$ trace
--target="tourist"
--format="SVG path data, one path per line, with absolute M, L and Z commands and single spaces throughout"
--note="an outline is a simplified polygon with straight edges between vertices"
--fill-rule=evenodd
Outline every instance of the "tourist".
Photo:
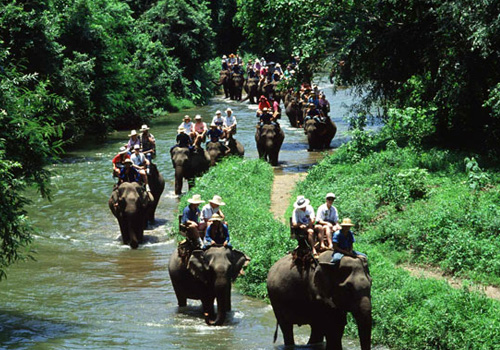
M 211 224 L 207 227 L 206 232 L 204 244 L 204 248 L 208 248 L 212 245 L 221 245 L 225 247 L 231 247 L 229 233 L 227 225 L 223 223 L 223 219 L 218 213 L 214 213 L 212 217 L 208 220 Z
M 205 141 L 207 130 L 208 132 L 206 123 L 202 121 L 202 117 L 200 115 L 196 115 L 195 118 L 195 124 L 193 125 L 195 136 L 195 138 L 194 142 L 195 148 L 199 148 L 201 144 L 201 142 Z
M 181 220 L 181 224 L 185 226 L 187 230 L 187 238 L 191 239 L 193 242 L 201 247 L 202 245 L 202 239 L 205 231 L 200 228 L 200 218 L 201 212 L 199 208 L 199 205 L 204 202 L 199 194 L 194 194 L 191 198 L 187 200 L 189 204 L 184 208 L 183 213 Z
M 117 154 L 112 160 L 113 170 L 113 177 L 118 177 L 120 174 L 121 169 L 124 168 L 124 163 L 125 159 L 131 158 L 126 147 L 122 146 Z
M 338 222 L 338 213 L 337 209 L 332 205 L 336 197 L 334 193 L 328 193 L 325 198 L 326 202 L 318 208 L 316 218 L 318 224 L 314 227 L 318 233 L 318 238 L 320 242 L 320 250 L 333 249 L 332 240 L 332 234 L 337 231 L 341 228 Z M 326 247 L 324 243 L 326 238 L 327 245 Z
M 128 143 L 126 144 L 127 150 L 131 153 L 132 153 L 135 145 L 137 145 L 141 146 L 140 138 L 139 138 L 137 133 L 136 130 L 132 130 L 130 134 L 128 135 L 129 139 Z
M 200 230 L 205 230 L 210 223 L 209 224 L 209 219 L 214 215 L 212 214 L 218 213 L 224 220 L 224 215 L 221 210 L 220 207 L 225 205 L 225 203 L 223 202 L 221 197 L 217 195 L 214 195 L 212 199 L 208 201 L 210 202 L 204 206 L 201 211 Z
M 148 183 L 148 179 L 147 175 L 148 169 L 150 163 L 142 152 L 140 152 L 140 146 L 135 144 L 134 149 L 134 153 L 130 158 L 133 164 L 133 166 L 139 173 L 141 175 L 147 191 L 149 192 L 150 190 Z
M 140 180 L 141 175 L 139 173 L 132 165 L 132 159 L 128 158 L 123 161 L 124 166 L 120 171 L 118 184 L 120 184 L 124 182 L 139 182 Z
M 315 246 L 316 242 L 314 227 L 315 217 L 314 210 L 310 204 L 309 206 L 310 201 L 303 196 L 298 196 L 294 205 L 294 209 L 292 215 L 292 228 L 297 230 L 299 232 L 299 236 L 305 236 L 311 247 L 313 256 L 316 257 L 318 256 Z
M 339 231 L 335 232 L 332 238 L 334 253 L 332 256 L 331 264 L 335 265 L 339 264 L 340 260 L 346 255 L 355 258 L 359 258 L 363 260 L 367 260 L 367 256 L 364 254 L 353 250 L 353 244 L 355 241 L 354 235 L 350 228 L 354 225 L 349 218 L 344 218 L 340 224 L 341 228 Z
M 156 154 L 155 143 L 155 137 L 149 132 L 150 128 L 145 124 L 141 126 L 140 133 L 141 131 L 140 139 L 140 143 L 142 147 L 142 153 L 145 155 L 149 162 L 151 162 L 153 158 L 154 158 Z

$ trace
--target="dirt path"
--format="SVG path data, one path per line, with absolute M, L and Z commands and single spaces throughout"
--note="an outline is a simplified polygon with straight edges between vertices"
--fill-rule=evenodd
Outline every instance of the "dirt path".
M 307 174 L 305 173 L 288 173 L 276 174 L 275 172 L 275 176 L 271 196 L 271 212 L 273 213 L 275 218 L 285 222 L 284 214 L 290 202 L 290 196 L 294 189 L 297 182 L 305 178 Z
M 406 265 L 402 265 L 401 267 L 410 272 L 411 275 L 417 277 L 432 278 L 440 280 L 444 280 L 452 287 L 456 289 L 462 288 L 463 280 L 456 278 L 451 278 L 444 275 L 439 269 L 430 267 L 424 268 L 414 266 Z M 484 293 L 487 297 L 498 300 L 500 301 L 500 288 L 491 286 L 484 286 L 475 284 L 475 285 L 469 287 L 469 291 L 480 291 Z

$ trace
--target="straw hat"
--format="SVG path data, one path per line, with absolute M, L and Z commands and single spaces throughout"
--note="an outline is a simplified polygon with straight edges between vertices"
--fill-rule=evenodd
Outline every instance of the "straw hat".
M 186 130 L 184 127 L 180 126 L 177 131 L 179 133 L 184 133 Z
M 193 198 L 188 199 L 187 202 L 193 204 L 200 204 L 206 202 L 201 199 L 201 195 L 197 194 L 195 194 L 191 197 Z
M 128 152 L 128 151 L 127 147 L 123 146 L 121 148 L 120 146 L 119 154 L 124 154 Z
M 231 108 L 227 108 L 226 111 L 227 112 L 232 112 L 232 109 Z
M 267 112 L 268 110 L 267 106 L 266 108 L 265 106 L 262 110 L 263 112 Z
M 141 127 L 140 131 L 142 132 L 146 131 L 150 129 L 146 124 L 143 124 Z
M 308 204 L 309 206 L 310 201 L 303 196 L 298 196 L 296 201 L 294 204 L 294 208 L 299 209 L 305 208 Z
M 217 115 L 221 114 L 221 111 L 219 110 L 217 110 L 215 114 Z
M 186 120 L 186 119 L 190 119 L 190 116 L 189 115 L 185 115 L 183 119 Z
M 218 213 L 214 213 L 210 219 L 208 220 L 211 222 L 218 221 L 222 221 L 223 219 Z
M 217 126 L 213 121 L 210 125 L 210 127 L 217 127 Z
M 196 115 L 194 119 L 197 120 L 201 120 L 202 119 L 201 115 Z
M 132 164 L 132 160 L 129 158 L 128 158 L 124 160 L 123 163 L 124 164 Z
M 136 130 L 132 130 L 130 134 L 129 133 L 128 137 L 131 137 L 135 135 L 136 137 L 137 133 Z
M 134 150 L 140 150 L 140 145 L 136 144 L 134 146 Z
M 340 226 L 348 226 L 350 227 L 354 226 L 354 225 L 351 220 L 350 218 L 344 218 L 340 224 Z
M 211 200 L 209 200 L 209 202 L 219 206 L 224 206 L 225 204 L 222 200 L 222 198 L 220 196 L 216 195 L 215 194 Z
M 335 194 L 330 192 L 331 193 L 327 193 L 327 196 L 326 194 L 325 199 L 331 198 L 336 199 L 336 198 Z

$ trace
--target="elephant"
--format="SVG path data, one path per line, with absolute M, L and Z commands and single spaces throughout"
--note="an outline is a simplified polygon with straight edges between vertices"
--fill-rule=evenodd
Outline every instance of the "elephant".
M 337 129 L 336 125 L 329 117 L 325 117 L 321 118 L 315 117 L 317 118 L 306 118 L 304 125 L 304 131 L 307 136 L 309 147 L 309 151 L 318 149 L 325 149 L 329 148 L 332 140 L 335 136 Z
M 346 321 L 347 312 L 351 312 L 356 320 L 362 350 L 369 350 L 371 346 L 372 317 L 371 312 L 371 277 L 369 273 L 366 260 L 344 256 L 338 265 L 334 266 L 329 262 L 332 256 L 332 251 L 325 251 L 319 256 L 318 261 L 294 260 L 292 254 L 288 254 L 273 265 L 268 273 L 267 286 L 270 300 L 279 326 L 283 334 L 285 345 L 294 345 L 293 325 L 309 324 L 312 330 L 308 344 L 321 343 L 326 336 L 326 349 L 342 350 L 342 338 Z M 278 334 L 276 328 L 275 341 Z
M 210 158 L 210 166 L 215 166 L 217 162 L 221 160 L 224 156 L 228 155 L 230 151 L 230 149 L 222 143 L 217 141 L 218 142 L 213 142 L 211 141 L 207 143 L 206 148 Z
M 233 100 L 241 101 L 242 97 L 242 93 L 244 82 L 244 78 L 242 74 L 234 73 L 233 73 L 229 81 L 229 87 L 230 99 Z
M 202 174 L 207 171 L 210 165 L 210 157 L 207 151 L 202 148 L 195 149 L 193 150 L 187 147 L 174 147 L 170 152 L 173 165 L 175 172 L 175 194 L 180 195 L 182 191 L 183 178 L 187 179 L 190 187 L 192 187 L 194 178 Z
M 149 167 L 148 180 L 149 185 L 154 199 L 148 212 L 148 223 L 153 224 L 155 220 L 155 212 L 159 201 L 164 190 L 165 185 L 165 181 L 163 177 L 159 172 L 155 163 L 151 163 Z
M 238 140 L 234 139 L 232 135 L 230 135 L 228 139 L 228 143 L 227 145 L 229 149 L 229 155 L 231 155 L 243 157 L 244 155 L 245 150 L 243 144 L 241 144 Z
M 136 249 L 143 239 L 143 235 L 146 225 L 147 215 L 152 203 L 152 199 L 149 193 L 146 192 L 141 185 L 135 182 L 134 183 L 124 182 L 114 189 L 108 202 L 110 210 L 117 219 L 119 224 L 123 242 L 125 244 L 129 244 L 132 249 Z
M 225 98 L 229 98 L 230 96 L 230 88 L 229 90 L 230 84 L 230 71 L 228 70 L 221 70 L 219 74 L 219 80 L 217 83 L 217 85 L 222 85 L 224 90 Z
M 245 82 L 244 87 L 246 94 L 247 92 L 247 97 L 244 99 L 249 99 L 250 104 L 256 104 L 258 103 L 259 93 L 258 87 L 259 83 L 259 79 L 256 77 L 252 78 L 248 78 Z
M 276 166 L 278 163 L 278 158 L 279 152 L 284 140 L 285 136 L 284 132 L 279 125 L 271 124 L 266 124 L 261 127 L 257 127 L 255 138 L 260 159 L 268 160 L 271 165 Z
M 301 127 L 303 124 L 304 116 L 303 118 L 302 102 L 295 98 L 292 98 L 288 103 L 286 106 L 285 112 L 287 115 L 289 119 L 290 123 L 292 127 Z
M 209 325 L 221 325 L 225 322 L 226 312 L 231 310 L 231 284 L 239 275 L 241 270 L 250 260 L 245 254 L 239 251 L 228 247 L 213 246 L 205 250 L 192 250 L 189 257 L 183 253 L 180 247 L 173 252 L 169 262 L 169 275 L 180 307 L 186 306 L 187 299 L 201 299 L 205 321 Z M 217 315 L 215 315 L 214 308 L 214 300 L 217 299 Z

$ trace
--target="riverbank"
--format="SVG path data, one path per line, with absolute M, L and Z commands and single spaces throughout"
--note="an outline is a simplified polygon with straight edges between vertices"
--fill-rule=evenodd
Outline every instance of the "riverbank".
M 472 190 L 460 156 L 434 150 L 418 153 L 389 144 L 388 149 L 371 155 L 359 161 L 353 161 L 347 147 L 343 147 L 311 169 L 306 178 L 292 191 L 292 183 L 297 180 L 296 175 L 279 183 L 282 193 L 277 195 L 282 207 L 287 207 L 284 218 L 291 214 L 293 200 L 298 193 L 310 198 L 315 208 L 323 202 L 324 193 L 332 191 L 337 194 L 336 205 L 342 217 L 350 216 L 356 224 L 357 249 L 368 254 L 373 282 L 372 292 L 374 325 L 373 343 L 385 344 L 394 349 L 486 349 L 498 347 L 500 336 L 500 303 L 479 292 L 470 291 L 470 286 L 480 282 L 495 284 L 499 275 L 494 270 L 490 275 L 485 268 L 494 269 L 498 261 L 495 254 L 488 254 L 490 265 L 483 265 L 479 258 L 475 265 L 466 265 L 447 272 L 469 279 L 460 290 L 442 281 L 420 275 L 415 276 L 399 265 L 404 264 L 437 265 L 444 271 L 449 261 L 467 257 L 467 247 L 478 248 L 469 240 L 457 240 L 463 230 L 470 226 L 468 216 L 460 220 L 457 216 L 472 215 L 475 219 L 476 240 L 480 239 L 485 250 L 495 250 L 498 242 L 493 236 L 491 240 L 481 234 L 491 229 L 493 202 L 498 196 L 498 183 L 494 174 L 488 174 L 490 181 L 487 187 L 479 191 Z M 198 181 L 194 191 L 207 198 L 218 192 L 227 204 L 223 209 L 230 224 L 233 245 L 253 258 L 244 277 L 238 279 L 238 286 L 244 294 L 266 299 L 265 279 L 271 265 L 296 245 L 289 238 L 289 227 L 276 219 L 277 212 L 271 213 L 272 170 L 267 164 L 254 160 L 233 159 L 223 162 Z M 357 330 L 354 321 L 350 317 L 346 332 L 355 338 Z M 477 210 L 472 211 L 470 206 L 460 210 L 467 199 L 472 200 Z M 185 203 L 189 194 L 182 199 L 181 209 Z M 424 241 L 424 250 L 417 244 Z M 440 260 L 429 260 L 441 256 Z

